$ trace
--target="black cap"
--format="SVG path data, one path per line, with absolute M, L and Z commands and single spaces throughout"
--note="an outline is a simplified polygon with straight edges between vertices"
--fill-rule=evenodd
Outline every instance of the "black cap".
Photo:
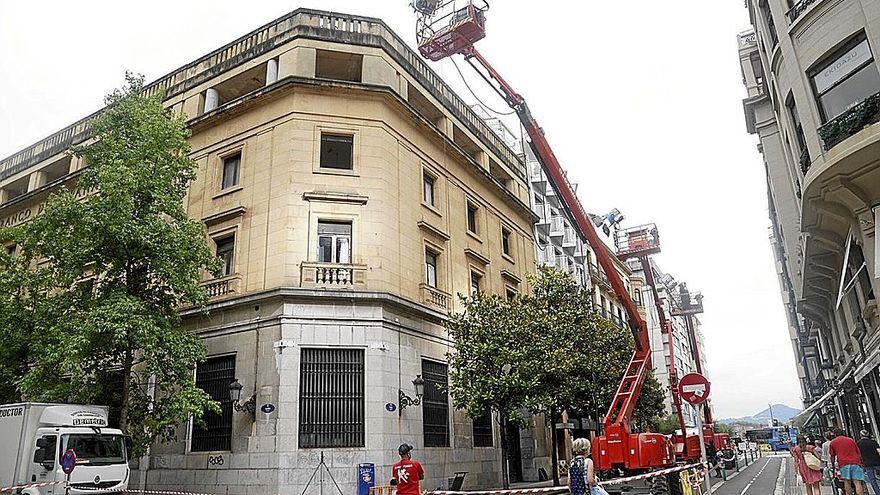
M 406 443 L 403 443 L 399 446 L 398 451 L 400 456 L 403 456 L 408 454 L 413 450 L 413 446 Z

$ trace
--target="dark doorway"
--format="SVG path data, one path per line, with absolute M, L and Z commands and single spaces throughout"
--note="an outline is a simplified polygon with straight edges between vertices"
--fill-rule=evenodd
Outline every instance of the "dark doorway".
M 506 430 L 507 450 L 508 460 L 509 478 L 511 483 L 523 482 L 522 458 L 521 454 L 520 433 L 519 426 L 508 424 Z

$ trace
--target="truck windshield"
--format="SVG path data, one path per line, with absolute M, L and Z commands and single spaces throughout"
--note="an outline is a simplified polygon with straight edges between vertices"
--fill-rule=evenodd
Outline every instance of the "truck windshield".
M 125 463 L 125 447 L 123 437 L 116 435 L 82 434 L 70 434 L 63 437 L 64 446 L 62 450 L 72 449 L 76 454 L 78 462 L 87 463 L 92 465 Z

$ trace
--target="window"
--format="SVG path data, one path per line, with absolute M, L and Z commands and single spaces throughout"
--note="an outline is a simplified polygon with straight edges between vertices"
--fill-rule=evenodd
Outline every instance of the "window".
M 470 280 L 470 295 L 474 295 L 481 291 L 481 281 L 482 277 L 479 273 L 471 271 Z
M 449 447 L 449 412 L 448 397 L 445 391 L 448 383 L 448 370 L 446 364 L 426 360 L 422 360 L 422 375 L 425 382 L 425 388 L 423 400 L 423 415 L 424 447 Z
M 334 263 L 347 264 L 351 263 L 352 231 L 352 222 L 318 221 L 318 261 L 324 263 Z
M 502 250 L 505 255 L 511 256 L 511 231 L 503 226 L 502 228 L 501 234 L 502 240 Z
M 467 206 L 467 228 L 469 232 L 476 234 L 478 233 L 477 215 L 478 207 L 468 201 Z
M 238 185 L 239 183 L 241 157 L 241 153 L 237 153 L 223 158 L 223 165 L 221 189 L 227 189 Z
M 434 197 L 434 192 L 435 178 L 427 173 L 423 173 L 423 202 L 428 205 L 435 206 Z
M 230 236 L 215 240 L 216 246 L 216 256 L 220 258 L 222 263 L 221 272 L 222 276 L 230 276 L 234 271 L 234 255 L 235 243 L 234 236 Z
M 798 147 L 797 153 L 800 157 L 807 152 L 806 141 L 802 125 L 794 99 L 793 94 L 790 93 L 785 104 L 788 110 L 793 126 Z
M 494 445 L 493 438 L 493 427 L 491 410 L 479 417 L 473 419 L 473 437 L 474 447 L 491 447 Z
M 429 249 L 426 249 L 425 253 L 426 273 L 426 283 L 430 286 L 436 288 L 437 286 L 437 254 Z
M 235 355 L 208 358 L 205 362 L 197 364 L 196 373 L 196 385 L 207 393 L 213 400 L 218 402 L 221 410 L 220 415 L 211 411 L 206 411 L 203 417 L 204 427 L 194 423 L 192 429 L 191 450 L 195 452 L 216 451 L 230 451 L 231 445 L 233 407 L 229 395 L 229 384 L 235 380 Z
M 354 137 L 350 135 L 322 134 L 321 137 L 320 162 L 320 167 L 325 168 L 343 170 L 352 170 L 353 166 L 353 147 Z
M 513 300 L 517 297 L 518 293 L 517 290 L 511 287 L 507 287 L 505 293 L 507 301 L 509 302 Z
M 364 353 L 363 349 L 331 349 L 303 348 L 301 352 L 300 409 L 299 448 L 364 447 L 365 418 Z
M 810 75 L 823 118 L 826 122 L 838 116 L 864 100 L 880 91 L 880 74 L 874 61 L 868 42 L 863 33 L 859 38 L 849 43 L 841 50 L 837 52 L 825 63 L 811 71 Z

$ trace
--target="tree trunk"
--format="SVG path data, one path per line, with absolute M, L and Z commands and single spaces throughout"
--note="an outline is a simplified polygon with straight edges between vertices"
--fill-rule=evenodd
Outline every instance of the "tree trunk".
M 553 482 L 554 486 L 560 486 L 558 451 L 558 439 L 555 424 L 556 423 L 555 408 L 551 407 L 549 411 L 551 438 L 551 451 L 552 449 L 551 457 L 553 477 Z
M 123 384 L 121 397 L 120 418 L 120 430 L 122 430 L 123 434 L 127 434 L 128 420 L 129 400 L 131 383 L 131 379 L 133 363 L 133 352 L 130 348 L 125 351 L 123 366 Z
M 503 489 L 509 489 L 509 476 L 507 434 L 506 427 L 507 429 L 508 422 L 507 418 L 502 416 L 500 423 L 501 455 L 502 481 Z

